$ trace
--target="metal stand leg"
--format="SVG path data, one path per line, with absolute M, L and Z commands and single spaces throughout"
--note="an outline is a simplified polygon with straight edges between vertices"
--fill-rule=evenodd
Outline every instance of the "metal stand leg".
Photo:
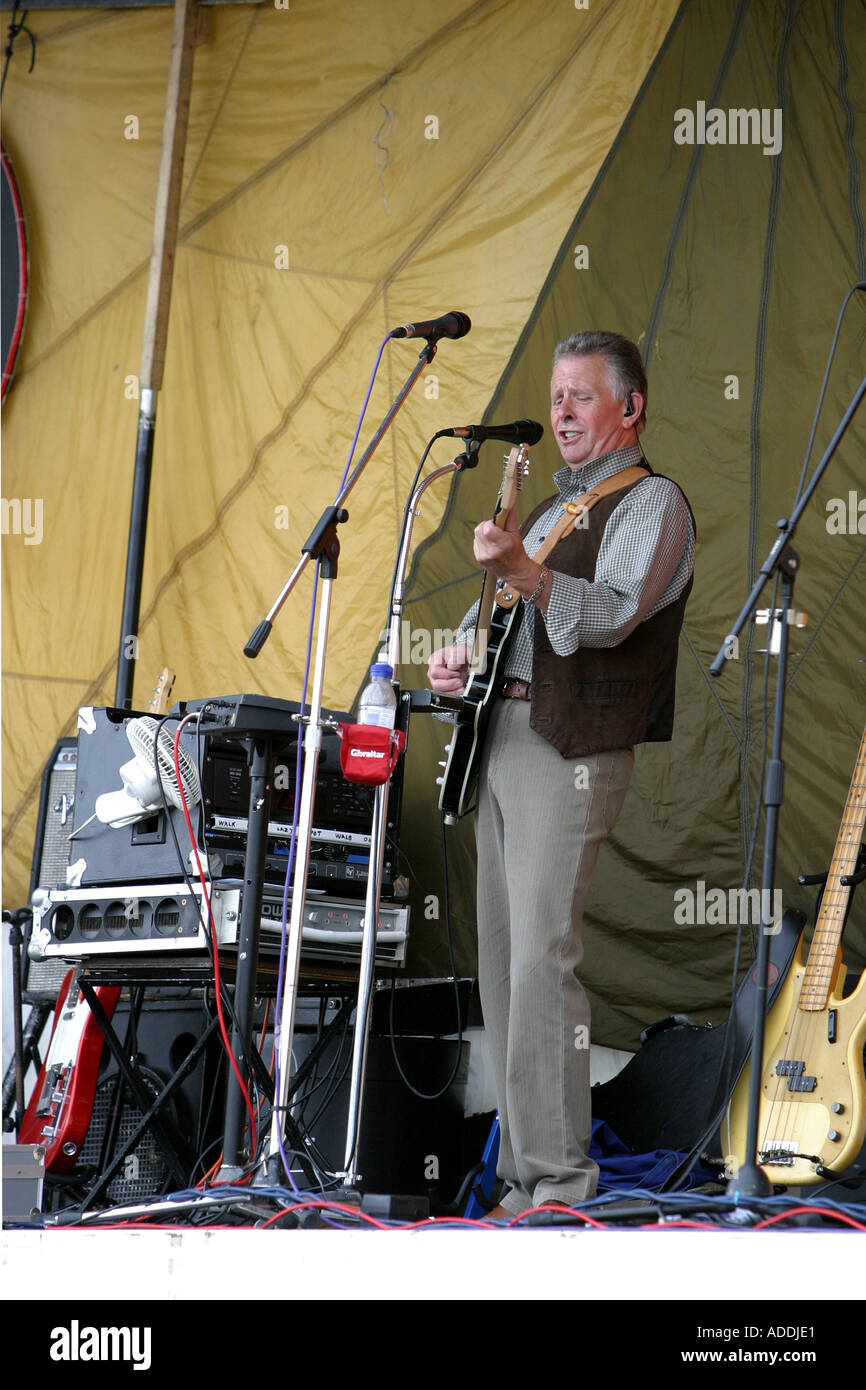
M 235 1018 L 231 1038 L 232 1053 L 242 1074 L 252 1046 L 252 1020 L 258 964 L 261 911 L 270 793 L 271 740 L 267 737 L 255 737 L 250 740 L 251 777 L 247 841 L 234 999 Z M 246 1110 L 243 1094 L 231 1067 L 227 1076 L 226 1106 L 222 1164 L 218 1181 L 231 1183 L 243 1173 L 243 1138 Z
M 382 869 L 384 855 L 389 786 L 387 782 L 376 788 L 362 945 L 358 999 L 355 1020 L 352 1070 L 344 1163 L 344 1178 L 347 1189 L 355 1187 L 361 1176 L 358 1171 L 358 1148 L 363 1100 L 377 929 Z
M 314 803 L 319 756 L 322 743 L 321 719 L 323 678 L 332 590 L 333 572 L 323 579 L 319 617 L 310 718 L 304 736 L 304 759 L 297 845 L 282 1008 L 278 1021 L 277 1066 L 277 1084 L 268 1147 L 265 1157 L 267 1181 L 279 1181 L 280 1152 L 289 1091 L 291 1048 L 294 1034 L 307 880 L 309 867 Z M 336 570 L 336 556 L 332 555 L 330 569 Z

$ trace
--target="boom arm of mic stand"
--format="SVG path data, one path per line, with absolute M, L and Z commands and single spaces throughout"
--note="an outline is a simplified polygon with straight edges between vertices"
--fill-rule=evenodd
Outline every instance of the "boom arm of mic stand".
M 793 538 L 799 521 L 822 477 L 840 441 L 866 393 L 866 376 L 860 383 L 806 489 L 795 508 L 790 520 L 783 518 L 779 523 L 780 534 L 761 569 L 759 577 L 733 627 L 726 637 L 716 657 L 709 668 L 711 675 L 718 678 L 730 657 L 732 639 L 737 637 L 755 609 L 762 590 L 775 569 L 785 564 L 784 553 L 786 547 Z M 789 573 L 796 568 L 796 556 L 794 563 L 789 565 Z
M 244 654 L 252 659 L 258 655 L 269 636 L 276 616 L 311 558 L 317 558 L 322 553 L 324 542 L 329 530 L 335 523 L 347 520 L 349 515 L 342 510 L 343 505 L 415 383 L 423 368 L 430 363 L 437 350 L 435 342 L 428 342 L 420 353 L 418 361 L 386 414 L 362 457 L 342 488 L 334 504 L 325 511 L 304 546 L 302 556 L 264 620 L 260 622 L 244 647 Z
M 336 527 L 348 520 L 349 513 L 335 504 L 324 511 L 313 531 L 302 548 L 303 558 L 296 567 L 267 616 L 257 627 L 244 648 L 244 654 L 252 659 L 257 656 L 271 632 L 274 618 L 279 611 L 310 559 L 323 559 L 335 565 L 339 554 L 339 544 Z
M 711 676 L 718 677 L 731 657 L 740 633 L 756 609 L 761 593 L 777 567 L 792 575 L 800 565 L 796 553 L 788 547 L 794 528 L 794 522 L 783 517 L 778 524 L 781 533 L 760 571 L 760 575 L 736 621 L 726 637 L 717 655 L 709 668 Z

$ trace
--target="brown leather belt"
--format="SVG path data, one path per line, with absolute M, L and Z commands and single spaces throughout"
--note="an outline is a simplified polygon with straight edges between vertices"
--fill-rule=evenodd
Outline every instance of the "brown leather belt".
M 502 688 L 502 693 L 505 698 L 517 699 L 525 701 L 531 701 L 531 683 L 524 680 L 513 678 L 509 678 L 504 681 Z

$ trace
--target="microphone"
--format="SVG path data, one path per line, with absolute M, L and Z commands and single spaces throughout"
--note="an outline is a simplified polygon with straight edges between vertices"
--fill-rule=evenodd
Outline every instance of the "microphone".
M 539 422 L 528 419 L 522 419 L 510 424 L 497 426 L 472 425 L 463 427 L 455 427 L 438 431 L 436 437 L 454 437 L 465 438 L 478 443 L 491 439 L 501 440 L 514 445 L 526 444 L 534 445 L 542 438 L 544 431 L 543 427 Z
M 415 338 L 422 337 L 432 341 L 444 336 L 455 339 L 465 336 L 471 330 L 471 320 L 465 313 L 453 311 L 438 318 L 404 325 L 396 328 L 389 333 L 389 338 Z

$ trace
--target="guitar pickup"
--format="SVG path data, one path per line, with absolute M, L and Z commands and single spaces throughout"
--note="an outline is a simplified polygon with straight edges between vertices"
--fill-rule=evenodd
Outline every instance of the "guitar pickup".
M 778 1062 L 775 1069 L 777 1075 L 788 1077 L 788 1091 L 798 1091 L 802 1092 L 815 1090 L 817 1080 L 816 1076 L 805 1075 L 805 1061 L 785 1059 Z

